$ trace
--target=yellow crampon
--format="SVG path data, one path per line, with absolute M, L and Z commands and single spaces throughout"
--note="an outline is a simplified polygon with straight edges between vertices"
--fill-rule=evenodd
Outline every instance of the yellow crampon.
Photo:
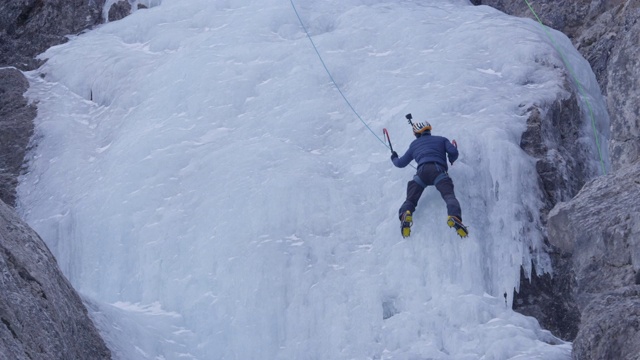
M 408 209 L 403 215 L 401 219 L 401 229 L 402 235 L 404 238 L 409 237 L 411 232 L 412 218 L 411 212 Z
M 449 227 L 455 228 L 456 232 L 459 236 L 463 238 L 468 236 L 468 231 L 467 229 L 457 217 L 453 216 L 448 216 L 447 223 Z

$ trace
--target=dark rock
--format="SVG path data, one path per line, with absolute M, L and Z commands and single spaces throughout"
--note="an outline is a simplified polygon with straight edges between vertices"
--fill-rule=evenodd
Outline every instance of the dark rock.
M 611 49 L 610 54 L 609 68 L 607 72 L 608 80 L 604 91 L 607 98 L 607 103 L 611 117 L 611 131 L 610 150 L 613 169 L 619 169 L 632 163 L 640 157 L 640 67 L 638 63 L 640 56 L 640 48 L 637 43 L 640 38 L 640 1 L 631 1 L 635 7 L 634 11 L 623 11 L 619 14 L 614 15 L 621 25 L 615 28 L 616 34 L 616 45 Z M 628 5 L 625 10 L 629 9 L 633 5 Z
M 108 15 L 108 21 L 116 21 L 122 19 L 127 16 L 131 13 L 132 7 L 128 0 L 121 0 L 116 2 L 109 8 Z
M 592 180 L 571 201 L 557 205 L 550 213 L 548 222 L 549 242 L 571 255 L 577 283 L 577 296 L 578 304 L 582 309 L 589 302 L 591 295 L 615 290 L 635 283 L 636 273 L 640 268 L 640 196 L 640 161 L 615 173 Z
M 527 17 L 536 20 L 540 19 L 544 25 L 561 31 L 567 35 L 570 39 L 574 39 L 582 26 L 590 21 L 590 17 L 603 11 L 599 5 L 592 6 L 592 3 L 599 1 L 585 0 L 540 0 L 533 2 L 506 0 L 478 0 L 476 5 L 485 5 L 493 7 L 508 14 L 520 17 Z M 533 13 L 529 7 L 529 4 L 533 9 Z M 605 3 L 605 0 L 601 0 L 600 3 Z
M 17 179 L 22 168 L 23 159 L 26 152 L 29 140 L 33 133 L 33 121 L 37 112 L 35 106 L 28 104 L 23 95 L 28 88 L 28 82 L 20 71 L 10 68 L 0 69 L 0 199 L 11 206 L 15 206 L 15 189 L 17 185 Z
M 574 359 L 639 359 L 640 333 L 640 302 L 637 283 L 640 269 L 640 186 L 640 160 L 633 164 L 606 176 L 599 177 L 587 183 L 572 201 L 558 204 L 549 214 L 548 224 L 549 242 L 571 258 L 571 271 L 559 274 L 566 279 L 574 279 L 573 298 L 582 315 L 580 329 L 574 343 Z
M 573 344 L 573 360 L 596 360 L 607 359 L 636 360 L 640 359 L 640 286 L 635 285 L 619 289 L 613 292 L 597 296 L 583 311 L 583 325 Z
M 567 341 L 572 341 L 577 335 L 580 323 L 580 312 L 573 300 L 572 294 L 575 286 L 575 280 L 570 276 L 554 276 L 548 272 L 537 276 L 532 276 L 530 280 L 521 282 L 519 292 L 514 293 L 513 309 L 525 315 L 535 317 L 544 328 L 552 332 L 555 336 Z M 571 273 L 571 259 L 558 252 L 551 252 L 552 268 L 559 274 Z M 521 269 L 521 279 L 526 279 L 526 273 Z M 535 266 L 532 263 L 532 273 L 536 275 Z
M 81 300 L 62 273 L 50 251 L 36 233 L 19 219 L 10 207 L 0 200 L 0 267 L 2 279 L 0 288 L 0 358 L 16 360 L 29 359 L 53 360 L 80 359 L 111 359 L 111 354 L 92 323 Z
M 553 104 L 546 104 L 536 105 L 528 109 L 529 117 L 527 121 L 527 129 L 522 135 L 520 147 L 533 157 L 537 159 L 536 168 L 545 196 L 544 200 L 545 206 L 542 210 L 543 216 L 557 203 L 571 199 L 591 176 L 596 170 L 585 166 L 593 155 L 591 151 L 578 139 L 582 136 L 583 121 L 581 112 L 575 95 L 573 92 L 567 99 L 557 99 Z M 565 83 L 565 88 L 570 88 L 569 84 Z
M 0 3 L 0 66 L 14 66 L 22 70 L 33 70 L 43 62 L 34 57 L 50 47 L 67 41 L 66 35 L 77 34 L 95 25 L 103 22 L 102 15 L 103 0 L 5 0 Z

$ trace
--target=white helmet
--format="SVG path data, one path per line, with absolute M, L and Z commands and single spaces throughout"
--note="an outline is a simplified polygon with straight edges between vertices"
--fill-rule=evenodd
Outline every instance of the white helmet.
M 425 132 L 430 132 L 432 128 L 431 124 L 426 121 L 423 122 L 413 123 L 413 130 L 414 134 L 421 134 Z

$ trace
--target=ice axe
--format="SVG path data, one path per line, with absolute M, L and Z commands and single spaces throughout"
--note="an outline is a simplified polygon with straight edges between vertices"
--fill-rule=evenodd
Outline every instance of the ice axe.
M 390 139 L 388 131 L 386 128 L 383 128 L 383 133 L 388 143 L 390 149 L 392 153 L 394 152 Z M 411 113 L 409 113 L 405 116 L 408 121 L 409 124 L 413 126 Z
M 388 130 L 385 128 L 383 128 L 383 133 L 388 143 L 390 149 L 393 154 L 393 150 L 389 135 Z
M 383 128 L 383 133 L 388 143 L 390 149 L 392 153 L 394 152 L 390 139 L 388 131 L 386 128 Z M 404 116 L 407 118 L 409 124 L 413 126 L 411 113 L 410 113 Z

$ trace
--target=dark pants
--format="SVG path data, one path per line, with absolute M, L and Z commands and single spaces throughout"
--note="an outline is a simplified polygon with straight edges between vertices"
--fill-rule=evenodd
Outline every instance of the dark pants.
M 429 186 L 434 185 L 441 195 L 447 206 L 447 212 L 449 216 L 454 216 L 462 221 L 461 212 L 461 208 L 459 203 L 455 196 L 453 182 L 442 166 L 434 163 L 429 163 L 419 166 L 416 176 L 413 180 L 409 181 L 407 185 L 407 197 L 399 211 L 399 217 L 407 210 L 414 212 L 418 202 L 425 188 L 423 185 Z

